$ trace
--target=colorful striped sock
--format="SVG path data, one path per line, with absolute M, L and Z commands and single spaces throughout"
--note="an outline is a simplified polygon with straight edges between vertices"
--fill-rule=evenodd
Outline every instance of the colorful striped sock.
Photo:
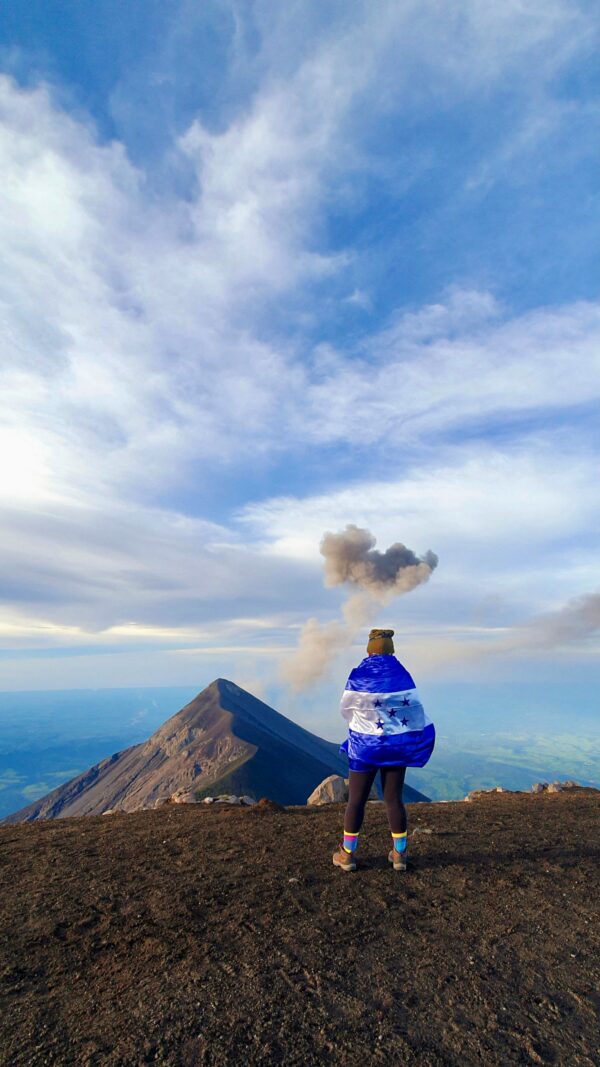
M 356 850 L 358 843 L 359 832 L 353 833 L 349 833 L 344 830 L 343 841 L 343 850 L 350 854 Z
M 392 833 L 393 844 L 394 850 L 400 853 L 405 851 L 407 847 L 407 831 L 400 833 Z

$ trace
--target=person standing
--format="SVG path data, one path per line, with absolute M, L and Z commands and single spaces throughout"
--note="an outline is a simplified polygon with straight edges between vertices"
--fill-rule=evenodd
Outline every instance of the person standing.
M 435 728 L 424 712 L 412 677 L 395 656 L 393 640 L 394 631 L 390 629 L 371 629 L 369 636 L 366 658 L 350 673 L 341 702 L 341 714 L 348 723 L 348 737 L 339 750 L 347 755 L 349 763 L 349 798 L 344 817 L 343 839 L 333 856 L 333 864 L 345 871 L 354 871 L 356 867 L 356 852 L 366 804 L 378 771 L 381 776 L 382 791 L 392 838 L 392 846 L 388 858 L 395 870 L 405 871 L 407 866 L 407 816 L 402 797 L 406 767 L 423 767 L 429 759 L 435 746 Z

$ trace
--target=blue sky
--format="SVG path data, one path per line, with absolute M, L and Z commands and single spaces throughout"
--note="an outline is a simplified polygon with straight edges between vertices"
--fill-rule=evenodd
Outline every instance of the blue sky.
M 362 649 L 362 632 L 335 659 L 329 679 L 307 697 L 284 693 L 280 674 L 309 616 L 326 626 L 338 619 L 345 593 L 324 588 L 319 544 L 322 533 L 353 523 L 370 528 L 382 549 L 396 540 L 441 559 L 430 581 L 367 620 L 396 627 L 399 653 L 423 682 L 577 679 L 592 683 L 600 614 L 595 453 L 600 315 L 597 299 L 597 40 L 591 4 L 554 0 L 496 5 L 466 0 L 459 9 L 428 1 L 363 4 L 108 1 L 3 3 L 0 33 L 1 291 L 5 327 L 0 371 L 2 474 L 0 689 L 196 684 L 224 674 L 295 711 L 328 699 Z

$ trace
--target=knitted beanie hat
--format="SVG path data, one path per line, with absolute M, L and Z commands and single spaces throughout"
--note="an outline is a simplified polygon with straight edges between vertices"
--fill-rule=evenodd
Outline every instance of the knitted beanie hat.
M 383 654 L 394 655 L 394 644 L 392 639 L 394 634 L 393 629 L 372 629 L 369 634 L 367 649 L 368 654 Z

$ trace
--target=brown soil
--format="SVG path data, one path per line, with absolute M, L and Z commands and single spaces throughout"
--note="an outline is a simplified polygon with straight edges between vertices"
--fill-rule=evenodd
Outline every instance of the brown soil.
M 5 923 L 0 942 L 0 1062 L 11 1067 L 47 1065 L 246 1065 L 384 1064 L 504 1067 L 511 1064 L 597 1065 L 600 1061 L 599 996 L 599 882 L 600 794 L 589 789 L 554 795 L 497 794 L 472 803 L 411 805 L 410 871 L 393 873 L 385 858 L 389 844 L 382 805 L 370 805 L 360 850 L 361 870 L 349 875 L 333 867 L 330 856 L 339 838 L 342 807 L 256 811 L 220 806 L 170 807 L 151 812 L 10 826 L 0 829 L 1 895 Z

